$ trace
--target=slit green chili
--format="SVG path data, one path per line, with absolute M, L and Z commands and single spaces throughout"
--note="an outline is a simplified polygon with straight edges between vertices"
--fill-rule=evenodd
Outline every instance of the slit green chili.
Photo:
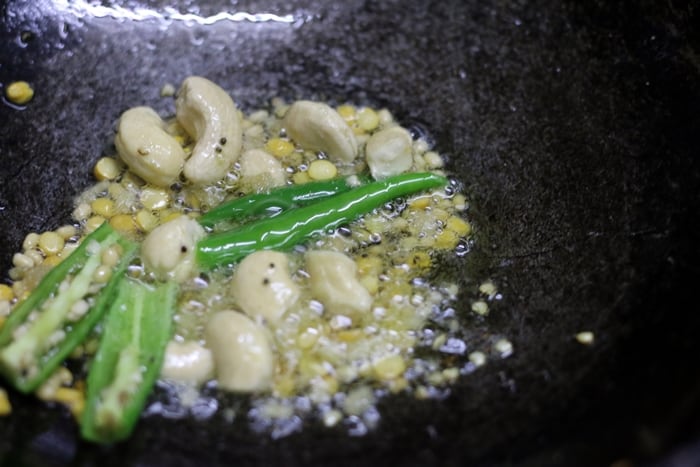
M 200 217 L 198 221 L 202 226 L 211 227 L 222 221 L 240 220 L 267 213 L 274 213 L 306 205 L 320 199 L 332 196 L 349 190 L 354 186 L 366 181 L 366 179 L 355 177 L 358 183 L 354 183 L 346 178 L 339 178 L 327 181 L 310 182 L 300 185 L 292 185 L 273 189 L 266 193 L 258 193 L 245 196 L 224 203 L 212 209 Z
M 447 184 L 445 177 L 431 173 L 407 173 L 370 183 L 330 197 L 321 199 L 315 203 L 246 225 L 238 229 L 208 236 L 197 243 L 196 262 L 204 269 L 233 263 L 254 252 L 263 249 L 272 249 L 287 250 L 310 237 L 352 221 L 358 217 L 396 198 Z
M 159 375 L 168 341 L 171 339 L 178 286 L 174 283 L 147 284 L 133 279 L 126 279 L 120 283 L 118 294 L 106 318 L 98 350 L 90 367 L 87 380 L 86 406 L 81 421 L 81 434 L 84 439 L 100 443 L 110 443 L 126 439 L 133 430 Z
M 107 310 L 127 266 L 137 245 L 121 237 L 105 222 L 92 233 L 64 260 L 49 271 L 29 297 L 17 305 L 0 331 L 0 370 L 9 382 L 21 392 L 30 393 L 46 380 L 75 348 L 81 344 Z M 94 273 L 102 265 L 101 256 L 106 249 L 117 244 L 121 247 L 122 253 L 119 261 L 111 270 L 112 279 L 104 283 L 94 281 Z M 76 313 L 78 306 L 83 312 Z

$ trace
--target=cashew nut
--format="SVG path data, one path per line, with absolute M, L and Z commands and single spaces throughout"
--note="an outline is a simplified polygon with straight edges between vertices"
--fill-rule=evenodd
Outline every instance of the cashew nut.
M 358 149 L 357 142 L 352 130 L 338 113 L 329 106 L 323 103 L 308 101 L 297 101 L 291 105 L 284 117 L 283 124 L 286 129 L 288 136 L 305 149 L 325 152 L 332 161 L 352 162 L 357 155 Z
M 375 179 L 379 179 L 399 174 L 411 168 L 413 162 L 412 149 L 412 139 L 408 131 L 398 125 L 375 133 L 370 137 L 366 144 L 365 151 L 367 163 L 369 165 L 372 175 Z
M 185 382 L 200 384 L 206 381 L 212 377 L 214 373 L 214 365 L 212 353 L 210 350 L 193 341 L 188 341 L 183 343 L 172 341 L 167 346 L 161 375 L 165 378 Z
M 288 309 L 298 298 L 300 293 L 297 285 L 293 282 L 288 269 L 288 259 L 286 255 L 279 252 L 263 250 L 253 253 L 245 258 L 239 265 L 233 277 L 231 285 L 233 294 L 242 310 L 251 317 L 261 316 L 271 323 L 276 323 Z
M 372 299 L 368 291 L 359 281 L 357 277 L 357 265 L 352 259 L 342 253 L 331 251 L 308 251 L 305 256 L 306 267 L 310 277 L 310 284 L 312 295 L 317 298 L 332 315 L 345 315 L 351 317 L 369 311 L 372 303 Z
M 274 369 L 273 354 L 270 342 L 264 328 L 243 314 L 235 311 L 220 311 L 211 316 L 205 327 L 206 345 L 212 350 L 218 383 L 220 387 L 227 390 L 247 392 L 251 391 L 264 390 L 270 387 Z
M 236 161 L 240 154 L 242 145 L 242 124 L 240 115 L 231 97 L 219 86 L 205 78 L 194 76 L 184 80 L 178 92 L 176 103 L 176 116 L 178 121 L 189 135 L 196 141 L 191 156 L 184 165 L 184 176 L 195 184 L 211 183 L 224 177 L 232 164 Z
M 157 227 L 147 235 L 141 247 L 141 255 L 146 269 L 153 272 L 159 280 L 174 280 L 181 283 L 190 276 L 195 264 L 195 249 L 197 241 L 205 235 L 204 229 L 194 220 L 186 216 L 181 216 Z
M 256 177 L 260 183 L 257 184 L 268 188 L 283 185 L 286 181 L 286 175 L 281 163 L 277 158 L 261 149 L 253 149 L 243 152 L 239 160 L 241 177 L 250 178 Z
M 169 186 L 177 181 L 185 163 L 185 152 L 177 141 L 165 130 L 166 124 L 153 109 L 146 107 L 135 107 L 124 112 L 120 118 L 114 142 L 119 155 L 132 171 L 149 183 L 159 186 Z

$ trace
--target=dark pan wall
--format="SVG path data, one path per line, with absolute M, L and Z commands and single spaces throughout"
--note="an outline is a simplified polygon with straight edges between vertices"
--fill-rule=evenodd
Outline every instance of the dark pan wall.
M 56 227 L 69 219 L 73 197 L 89 184 L 92 163 L 111 150 L 109 141 L 116 118 L 128 107 L 147 104 L 164 113 L 173 111 L 173 101 L 159 97 L 160 86 L 200 73 L 221 84 L 245 110 L 259 107 L 275 96 L 387 106 L 406 127 L 429 134 L 470 197 L 476 232 L 476 248 L 457 265 L 466 292 L 488 276 L 498 284 L 504 298 L 485 321 L 471 317 L 466 336 L 501 334 L 511 338 L 516 353 L 461 379 L 447 400 L 419 402 L 402 396 L 384 401 L 378 431 L 359 438 L 309 422 L 303 432 L 275 441 L 250 432 L 242 414 L 231 425 L 216 414 L 211 420 L 145 418 L 129 443 L 109 450 L 78 444 L 73 424 L 67 415 L 11 393 L 15 413 L 0 422 L 0 464 L 99 465 L 352 465 L 384 463 L 388 465 L 608 465 L 620 459 L 654 461 L 699 438 L 700 393 L 697 288 L 700 264 L 696 219 L 700 208 L 700 37 L 696 28 L 698 6 L 678 1 L 607 2 L 509 1 L 383 2 L 251 1 L 220 2 L 197 8 L 194 2 L 166 3 L 207 18 L 225 7 L 233 11 L 271 12 L 292 22 L 223 21 L 207 26 L 168 19 L 137 21 L 59 11 L 53 2 L 6 1 L 0 8 L 0 85 L 24 78 L 36 87 L 36 98 L 22 111 L 0 104 L 0 263 L 6 271 L 26 232 Z M 580 330 L 595 331 L 596 345 L 586 348 L 572 338 Z M 465 292 L 459 312 L 467 313 L 469 293 Z M 142 2 L 160 12 L 166 2 Z

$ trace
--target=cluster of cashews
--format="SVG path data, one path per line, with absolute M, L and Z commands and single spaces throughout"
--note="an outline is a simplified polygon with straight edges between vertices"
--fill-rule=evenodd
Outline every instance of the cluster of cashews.
M 300 288 L 291 276 L 287 254 L 263 249 L 243 259 L 234 272 L 230 288 L 241 311 L 229 310 L 216 312 L 209 319 L 205 328 L 206 347 L 196 342 L 172 343 L 168 346 L 162 374 L 167 378 L 199 384 L 216 374 L 218 385 L 225 390 L 248 392 L 268 389 L 272 381 L 275 366 L 272 341 L 266 326 L 275 327 L 300 297 Z M 304 255 L 311 293 L 323 304 L 329 315 L 343 315 L 350 319 L 369 311 L 372 302 L 370 294 L 357 278 L 357 266 L 353 260 L 342 253 L 330 251 L 309 251 Z M 145 265 L 162 279 L 182 282 L 190 277 L 194 262 L 194 253 L 197 240 L 205 234 L 203 229 L 195 220 L 182 216 L 155 229 L 145 240 L 142 246 L 142 257 Z
M 195 141 L 191 156 L 187 159 L 183 149 L 176 139 L 166 131 L 166 124 L 153 109 L 146 107 L 135 107 L 124 112 L 119 120 L 115 143 L 119 156 L 133 172 L 151 184 L 159 186 L 169 186 L 178 181 L 181 175 L 194 184 L 212 183 L 224 177 L 231 166 L 239 157 L 242 146 L 242 124 L 241 117 L 232 99 L 221 87 L 202 77 L 193 76 L 184 80 L 177 94 L 176 105 L 176 117 L 178 122 Z
M 301 293 L 299 287 L 290 274 L 287 254 L 274 251 L 259 251 L 248 256 L 238 265 L 231 282 L 231 288 L 238 306 L 242 311 L 231 310 L 219 311 L 210 316 L 205 326 L 205 346 L 191 341 L 183 343 L 171 343 L 166 351 L 163 376 L 182 381 L 202 383 L 216 373 L 218 385 L 223 389 L 232 391 L 249 392 L 269 389 L 274 375 L 275 363 L 272 339 L 268 328 L 278 325 L 288 310 L 297 302 Z M 311 293 L 324 305 L 324 310 L 331 316 L 342 315 L 351 320 L 359 314 L 369 312 L 371 305 L 371 296 L 357 278 L 357 267 L 354 261 L 342 253 L 331 251 L 308 251 L 305 258 Z
M 193 76 L 183 82 L 177 94 L 175 118 L 196 143 L 189 158 L 179 143 L 166 129 L 167 125 L 155 111 L 148 107 L 135 107 L 122 113 L 114 143 L 121 158 L 133 172 L 149 183 L 158 186 L 170 186 L 184 177 L 190 183 L 201 185 L 215 182 L 223 178 L 239 158 L 243 176 L 268 175 L 271 185 L 284 184 L 283 173 L 276 158 L 260 149 L 248 150 L 242 154 L 242 123 L 240 114 L 232 99 L 222 88 L 205 78 Z M 269 389 L 274 372 L 273 346 L 269 332 L 263 324 L 275 326 L 300 297 L 300 289 L 290 275 L 287 255 L 272 251 L 262 251 L 250 255 L 238 265 L 231 283 L 232 292 L 242 312 L 230 310 L 213 313 L 205 328 L 205 346 L 195 342 L 171 342 L 166 353 L 163 376 L 178 380 L 201 383 L 216 374 L 219 387 L 234 391 L 253 391 Z M 305 149 L 323 152 L 330 160 L 341 164 L 354 162 L 360 151 L 353 131 L 336 111 L 326 104 L 308 101 L 297 101 L 290 106 L 282 122 L 289 138 Z M 353 260 L 341 253 L 328 251 L 309 251 L 305 258 L 311 292 L 331 315 L 355 316 L 370 310 L 372 296 L 357 279 L 357 268 Z M 143 240 L 142 251 L 143 264 L 159 279 L 183 282 L 193 275 L 196 242 L 206 234 L 195 220 L 183 216 L 156 228 Z M 395 126 L 376 131 L 366 142 L 364 151 L 367 163 L 373 176 L 379 179 L 406 171 L 412 166 L 412 138 L 405 129 Z
M 215 313 L 207 323 L 205 331 L 207 344 L 213 351 L 219 386 L 233 391 L 251 391 L 265 389 L 270 386 L 274 372 L 273 352 L 267 328 L 258 324 L 264 322 L 273 329 L 300 297 L 300 289 L 290 275 L 287 255 L 273 251 L 259 251 L 248 256 L 239 265 L 233 276 L 231 286 L 236 302 L 243 312 L 227 311 Z M 371 297 L 356 277 L 357 269 L 355 262 L 342 253 L 327 251 L 311 251 L 306 254 L 305 260 L 312 293 L 322 303 L 329 314 L 368 312 L 371 305 Z
M 348 163 L 353 161 L 358 154 L 358 144 L 352 130 L 341 116 L 327 104 L 309 101 L 298 101 L 291 105 L 284 117 L 284 125 L 290 138 L 304 148 L 323 152 L 333 161 Z M 365 158 L 373 177 L 379 179 L 399 174 L 409 169 L 413 165 L 412 145 L 413 141 L 408 131 L 398 126 L 393 126 L 374 133 L 365 144 Z
M 194 184 L 212 183 L 224 177 L 242 153 L 242 123 L 240 114 L 229 94 L 216 84 L 202 77 L 194 76 L 185 79 L 177 93 L 176 116 L 178 122 L 196 143 L 189 159 L 175 138 L 166 131 L 166 124 L 151 107 L 135 107 L 124 112 L 120 118 L 114 144 L 122 160 L 138 175 L 146 181 L 156 186 L 169 186 L 178 181 L 181 175 Z M 327 104 L 302 100 L 292 104 L 284 116 L 283 123 L 289 137 L 305 149 L 324 152 L 333 162 L 350 163 L 359 155 L 358 142 L 352 130 L 338 113 Z M 365 146 L 365 156 L 373 176 L 378 179 L 404 172 L 412 166 L 412 138 L 405 129 L 395 126 L 378 131 L 370 137 Z M 245 153 L 246 165 L 253 174 L 259 174 L 275 165 L 275 159 L 260 149 Z M 283 180 L 274 180 L 279 185 Z

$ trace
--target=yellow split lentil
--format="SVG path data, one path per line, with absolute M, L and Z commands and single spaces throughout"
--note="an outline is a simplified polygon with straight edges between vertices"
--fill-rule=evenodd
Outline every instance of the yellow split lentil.
M 110 225 L 116 230 L 123 233 L 128 233 L 132 232 L 136 230 L 136 225 L 134 219 L 131 215 L 125 214 L 117 214 L 109 220 Z
M 173 220 L 181 216 L 182 214 L 181 212 L 177 211 L 169 211 L 167 210 L 161 213 L 161 223 L 165 223 Z
M 488 304 L 484 301 L 483 300 L 479 300 L 474 302 L 471 306 L 472 311 L 478 314 L 483 316 L 488 314 L 489 310 Z
M 400 355 L 392 355 L 376 361 L 373 366 L 374 372 L 379 378 L 385 380 L 394 379 L 402 375 L 406 367 L 404 360 Z
M 93 171 L 94 175 L 97 180 L 113 180 L 117 178 L 120 174 L 122 170 L 122 167 L 116 159 L 109 157 L 104 157 L 99 159 L 95 165 Z
M 357 114 L 357 123 L 360 128 L 366 132 L 370 132 L 376 129 L 379 125 L 379 117 L 373 109 L 365 107 L 361 109 Z
M 0 416 L 5 416 L 10 415 L 12 411 L 12 407 L 6 390 L 0 387 Z
M 116 212 L 115 205 L 114 201 L 108 198 L 96 198 L 91 204 L 91 208 L 93 213 L 106 219 L 111 218 Z
M 434 246 L 439 249 L 454 249 L 457 245 L 460 239 L 458 235 L 454 232 L 450 230 L 444 230 L 438 234 L 435 240 Z
M 79 420 L 85 406 L 85 396 L 83 392 L 75 388 L 59 387 L 56 391 L 53 400 L 67 406 L 75 418 Z
M 12 290 L 11 286 L 10 286 L 6 284 L 0 284 L 0 300 L 3 300 L 10 301 L 14 298 L 14 294 Z
M 32 261 L 30 262 L 34 265 L 40 264 L 44 259 L 44 257 L 46 253 L 41 250 L 37 248 L 38 249 L 33 249 L 25 251 L 24 255 Z
M 471 226 L 463 219 L 457 216 L 450 216 L 446 222 L 446 229 L 450 230 L 454 232 L 459 236 L 462 237 L 468 236 L 471 232 Z
M 289 155 L 295 150 L 294 144 L 287 140 L 280 138 L 271 138 L 265 145 L 265 150 L 271 154 L 277 157 L 284 157 Z
M 16 81 L 11 83 L 6 87 L 5 94 L 7 99 L 14 104 L 23 105 L 31 101 L 34 96 L 34 90 L 28 82 L 24 81 Z
M 135 221 L 137 225 L 141 230 L 145 232 L 149 232 L 155 228 L 158 224 L 158 220 L 156 216 L 149 211 L 145 209 L 138 211 L 135 217 Z
M 167 191 L 160 188 L 147 187 L 142 190 L 140 198 L 142 204 L 144 208 L 152 211 L 166 208 L 169 204 L 169 195 Z
M 105 217 L 104 217 L 100 215 L 96 215 L 91 217 L 85 222 L 85 231 L 89 233 L 95 230 L 106 221 Z
M 354 106 L 345 104 L 347 105 L 342 105 L 338 106 L 336 110 L 338 113 L 346 122 L 351 123 L 355 121 L 356 117 L 356 110 Z
M 296 172 L 292 177 L 294 183 L 298 185 L 304 184 L 310 182 L 311 178 L 307 172 L 303 171 L 304 172 Z
M 57 233 L 53 232 L 46 232 L 41 234 L 39 239 L 38 246 L 42 252 L 46 255 L 54 255 L 60 252 L 63 248 L 65 244 L 65 241 L 63 237 Z
M 56 233 L 61 236 L 64 240 L 67 240 L 77 235 L 78 231 L 76 227 L 72 225 L 65 225 L 61 227 L 59 227 L 56 231 Z
M 584 331 L 577 333 L 575 337 L 578 342 L 585 345 L 591 345 L 594 343 L 595 337 L 593 332 L 587 331 Z
M 310 164 L 307 172 L 309 177 L 314 180 L 328 180 L 336 177 L 338 171 L 335 165 L 331 162 L 327 160 L 316 160 Z
M 45 266 L 49 267 L 53 267 L 57 265 L 62 261 L 62 257 L 56 254 L 49 256 L 45 258 L 42 264 Z
M 27 234 L 23 242 L 22 248 L 26 251 L 26 250 L 30 250 L 34 248 L 38 245 L 39 239 L 40 237 L 38 233 L 33 232 L 28 234 Z

